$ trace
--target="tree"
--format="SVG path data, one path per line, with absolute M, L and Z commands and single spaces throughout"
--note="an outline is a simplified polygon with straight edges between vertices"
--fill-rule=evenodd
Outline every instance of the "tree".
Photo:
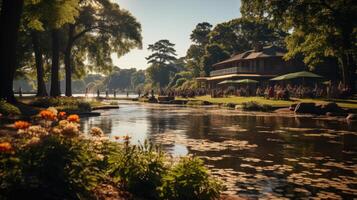
M 127 11 L 120 9 L 119 5 L 108 0 L 95 0 L 94 2 L 89 0 L 82 0 L 80 9 L 80 13 L 76 23 L 68 25 L 67 44 L 64 51 L 64 60 L 66 75 L 66 96 L 72 96 L 71 85 L 71 75 L 74 70 L 73 67 L 73 61 L 72 57 L 73 53 L 73 48 L 77 46 L 77 49 L 84 49 L 92 54 L 98 54 L 99 49 L 102 56 L 91 57 L 90 61 L 102 62 L 103 60 L 107 60 L 111 62 L 110 56 L 114 51 L 119 57 L 130 51 L 131 49 L 136 47 L 141 48 L 142 43 L 141 26 L 131 14 Z M 85 43 L 78 42 L 85 37 L 92 37 L 86 39 Z M 88 43 L 92 43 L 89 47 Z M 100 68 L 103 65 L 99 65 Z
M 2 0 L 1 2 L 0 25 L 1 29 L 0 34 L 0 93 L 0 99 L 6 99 L 7 101 L 14 102 L 15 100 L 13 89 L 13 81 L 17 62 L 16 59 L 16 50 L 18 38 L 18 34 L 21 16 L 23 10 L 24 0 Z
M 149 45 L 148 50 L 152 51 L 154 53 L 149 56 L 146 59 L 150 65 L 151 64 L 161 66 L 162 64 L 162 66 L 166 65 L 171 64 L 176 60 L 176 51 L 174 48 L 175 44 L 172 43 L 168 40 L 161 40 L 153 44 Z
M 140 70 L 136 71 L 136 72 L 132 74 L 131 79 L 131 85 L 133 89 L 138 89 L 136 88 L 143 84 L 144 84 L 146 79 L 145 78 L 145 71 L 144 70 Z
M 210 44 L 216 43 L 221 45 L 225 50 L 231 54 L 241 53 L 242 52 L 253 49 L 259 46 L 274 45 L 280 46 L 284 46 L 284 38 L 286 35 L 286 33 L 280 29 L 270 27 L 268 22 L 249 19 L 238 18 L 233 20 L 219 24 L 213 29 L 209 35 L 210 37 Z
M 154 53 L 152 54 L 146 58 L 151 65 L 146 71 L 146 73 L 148 77 L 148 79 L 152 81 L 154 85 L 158 85 L 160 87 L 165 87 L 170 82 L 170 78 L 173 72 L 176 71 L 175 67 L 176 55 L 176 51 L 174 48 L 175 44 L 172 43 L 168 40 L 161 40 L 153 44 L 149 45 L 148 50 L 152 51 Z
M 51 84 L 50 95 L 55 97 L 56 96 L 60 96 L 61 92 L 60 90 L 59 73 L 60 60 L 61 36 L 61 28 L 66 24 L 70 24 L 75 22 L 75 18 L 78 16 L 79 0 L 66 0 L 58 1 L 40 0 L 36 5 L 31 5 L 26 9 L 28 9 L 31 25 L 36 27 L 37 30 L 48 30 L 51 34 L 51 52 L 52 56 L 51 77 Z
M 213 64 L 217 63 L 230 57 L 229 53 L 226 51 L 224 49 L 221 45 L 217 44 L 209 44 L 211 45 L 207 45 L 205 49 L 205 55 L 202 60 L 202 64 L 205 74 L 205 76 L 209 76 Z
M 356 70 L 357 34 L 357 3 L 353 0 L 293 0 L 289 1 L 279 0 L 274 1 L 248 0 L 243 0 L 241 10 L 244 17 L 271 21 L 273 25 L 282 27 L 286 30 L 291 31 L 291 35 L 286 38 L 288 50 L 287 59 L 295 56 L 301 54 L 305 56 L 304 62 L 311 66 L 318 64 L 323 57 L 330 56 L 334 57 L 338 59 L 342 74 L 343 83 L 351 88 L 352 94 L 355 90 Z
M 194 44 L 191 45 L 188 50 L 186 54 L 187 64 L 188 68 L 190 68 L 193 73 L 196 77 L 199 76 L 203 68 L 201 66 L 201 60 L 204 55 L 205 50 L 205 46 L 208 44 L 209 40 L 209 33 L 211 32 L 212 26 L 212 25 L 206 22 L 202 22 L 204 23 L 199 23 L 192 32 L 190 36 L 191 40 Z

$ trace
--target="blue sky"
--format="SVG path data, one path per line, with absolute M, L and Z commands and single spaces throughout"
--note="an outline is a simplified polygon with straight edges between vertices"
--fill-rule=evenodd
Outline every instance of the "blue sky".
M 147 49 L 148 44 L 152 44 L 161 39 L 167 39 L 176 44 L 176 48 L 178 56 L 184 56 L 191 43 L 190 38 L 190 34 L 197 24 L 201 22 L 208 22 L 213 25 L 236 18 L 240 16 L 240 0 L 115 0 L 121 7 L 130 11 L 142 25 L 143 45 L 143 49 L 139 50 L 135 49 L 126 55 L 118 59 L 113 55 L 113 61 L 115 65 L 121 68 L 132 68 L 144 69 L 148 67 L 145 59 L 150 53 Z

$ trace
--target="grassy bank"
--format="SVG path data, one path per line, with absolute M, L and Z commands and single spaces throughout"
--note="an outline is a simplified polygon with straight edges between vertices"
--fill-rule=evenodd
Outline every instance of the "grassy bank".
M 242 105 L 243 103 L 252 102 L 256 102 L 260 104 L 264 104 L 269 105 L 275 108 L 284 107 L 288 107 L 292 104 L 302 102 L 313 102 L 317 104 L 325 104 L 330 102 L 334 102 L 338 104 L 340 107 L 344 108 L 353 109 L 357 109 L 357 99 L 333 99 L 329 100 L 321 99 L 301 99 L 293 98 L 289 101 L 268 99 L 261 97 L 236 97 L 236 96 L 220 98 L 212 98 L 209 96 L 198 96 L 200 97 L 191 98 L 186 100 L 195 100 L 206 101 L 210 102 L 214 104 L 231 104 Z

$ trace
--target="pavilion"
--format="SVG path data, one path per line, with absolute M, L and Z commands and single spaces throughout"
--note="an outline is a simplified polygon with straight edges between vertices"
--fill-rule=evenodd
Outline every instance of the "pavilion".
M 253 79 L 262 82 L 266 82 L 270 79 L 278 76 L 284 74 L 303 70 L 305 67 L 304 62 L 293 59 L 286 61 L 283 58 L 286 52 L 287 51 L 276 46 L 265 46 L 267 47 L 256 48 L 256 49 L 237 54 L 230 58 L 221 62 L 217 63 L 212 66 L 212 70 L 209 77 L 200 77 L 196 79 L 200 82 L 204 82 L 209 88 L 214 88 L 218 87 L 217 83 L 228 80 Z

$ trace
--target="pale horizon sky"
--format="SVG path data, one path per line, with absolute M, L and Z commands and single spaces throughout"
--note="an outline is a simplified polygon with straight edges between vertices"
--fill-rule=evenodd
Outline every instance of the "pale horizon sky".
M 185 56 L 187 50 L 191 44 L 190 35 L 192 31 L 199 22 L 208 22 L 214 25 L 239 17 L 240 17 L 240 0 L 113 0 L 116 2 L 124 9 L 129 10 L 136 19 L 142 24 L 143 50 L 134 49 L 119 59 L 115 55 L 112 56 L 114 64 L 121 68 L 129 68 L 146 69 L 148 65 L 145 58 L 151 53 L 147 50 L 148 45 L 162 39 L 167 39 L 176 44 L 175 48 L 179 57 Z

